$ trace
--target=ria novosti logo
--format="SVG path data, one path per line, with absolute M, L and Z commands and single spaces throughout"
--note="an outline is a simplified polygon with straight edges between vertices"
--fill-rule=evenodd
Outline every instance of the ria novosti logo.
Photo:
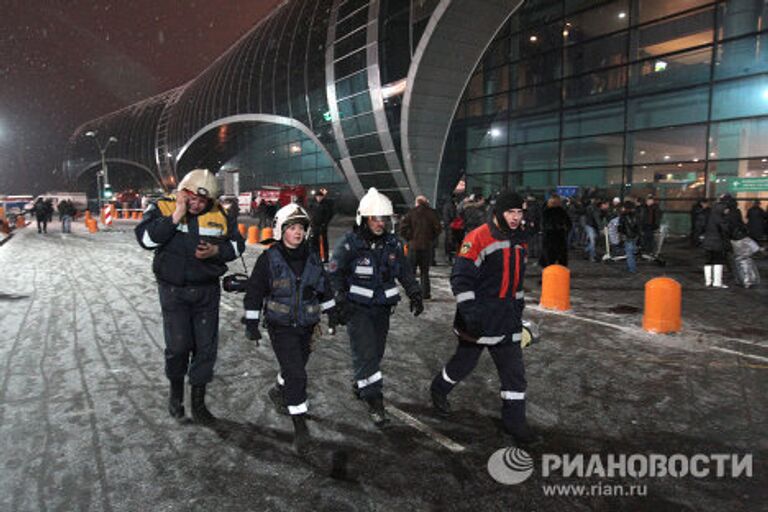
M 487 467 L 489 473 L 497 482 L 507 485 L 515 485 L 523 482 L 531 476 L 534 470 L 534 464 L 533 460 L 529 454 L 523 450 L 515 447 L 500 449 L 493 453 L 488 460 Z
M 687 477 L 702 478 L 713 476 L 719 478 L 753 478 L 753 454 L 701 454 L 687 455 L 678 453 L 670 455 L 656 453 L 644 454 L 560 454 L 546 453 L 541 455 L 540 465 L 542 478 L 556 477 L 567 478 L 647 478 L 683 478 Z M 534 472 L 534 462 L 531 456 L 522 449 L 512 447 L 499 449 L 490 456 L 487 465 L 488 472 L 498 482 L 507 485 L 515 485 L 526 481 Z

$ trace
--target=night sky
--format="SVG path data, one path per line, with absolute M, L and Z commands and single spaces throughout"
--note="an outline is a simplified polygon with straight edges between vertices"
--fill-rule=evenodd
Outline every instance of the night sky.
M 179 85 L 193 78 L 283 0 L 224 1 L 159 0 L 86 1 L 82 0 L 3 0 L 0 18 L 0 194 L 36 193 L 63 188 L 66 183 L 60 171 L 68 137 L 82 123 Z

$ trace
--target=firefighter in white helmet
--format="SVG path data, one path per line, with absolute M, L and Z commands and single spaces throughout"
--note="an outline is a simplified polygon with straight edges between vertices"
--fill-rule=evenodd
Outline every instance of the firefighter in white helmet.
M 157 280 L 163 317 L 165 344 L 165 373 L 170 382 L 169 414 L 179 420 L 184 418 L 184 379 L 187 374 L 192 390 L 192 416 L 196 423 L 210 423 L 216 419 L 205 406 L 206 385 L 212 380 L 217 351 L 220 292 L 219 278 L 227 271 L 226 263 L 240 256 L 244 249 L 244 241 L 237 228 L 236 219 L 229 219 L 217 201 L 218 187 L 214 174 L 205 169 L 195 169 L 183 177 L 175 194 L 165 196 L 149 206 L 135 232 L 139 243 L 143 248 L 154 251 L 153 270 Z
M 420 288 L 404 255 L 402 243 L 396 236 L 386 231 L 386 222 L 393 214 L 392 202 L 385 196 L 372 187 L 361 200 L 357 212 L 355 229 L 344 236 L 335 249 L 329 267 L 331 282 L 334 288 L 340 323 L 346 324 L 352 351 L 356 395 L 367 402 L 371 418 L 377 426 L 382 427 L 388 422 L 383 401 L 383 381 L 380 365 L 384 354 L 390 316 L 394 307 L 401 299 L 396 280 L 400 282 L 410 300 L 410 310 L 416 317 L 424 310 Z
M 306 366 L 310 352 L 310 344 L 315 326 L 320 322 L 321 313 L 329 314 L 329 325 L 336 325 L 335 303 L 327 275 L 317 252 L 307 241 L 310 219 L 306 211 L 297 204 L 287 204 L 275 214 L 273 236 L 277 242 L 259 256 L 249 279 L 244 300 L 245 312 L 246 334 L 249 339 L 258 340 L 262 338 L 259 326 L 262 316 L 280 367 L 276 383 L 267 394 L 280 412 L 290 414 L 294 427 L 294 446 L 299 454 L 305 454 L 309 450 L 310 438 L 305 418 L 308 411 Z

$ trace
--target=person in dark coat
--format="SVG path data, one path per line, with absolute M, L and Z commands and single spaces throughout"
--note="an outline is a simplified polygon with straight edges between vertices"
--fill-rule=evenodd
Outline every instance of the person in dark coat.
M 483 196 L 479 194 L 472 194 L 463 202 L 463 208 L 459 213 L 464 222 L 464 229 L 465 233 L 469 233 L 471 231 L 484 224 L 487 220 L 487 208 L 485 200 Z
M 525 230 L 529 235 L 529 258 L 534 259 L 542 257 L 542 216 L 543 214 L 541 206 L 533 195 L 530 194 L 526 197 L 524 215 Z
M 48 203 L 42 200 L 42 198 L 38 198 L 34 205 L 33 210 L 36 218 L 37 224 L 38 233 L 47 233 L 47 224 L 51 213 L 48 208 Z
M 749 236 L 757 242 L 761 242 L 765 236 L 766 221 L 768 223 L 768 216 L 764 210 L 762 209 L 760 201 L 754 201 L 753 205 L 749 209 L 747 213 L 747 227 Z
M 567 240 L 568 234 L 572 226 L 570 218 L 567 212 L 562 206 L 560 197 L 557 195 L 552 195 L 547 202 L 547 205 L 542 214 L 541 226 L 543 235 L 542 252 L 539 261 L 542 268 L 554 264 L 559 264 L 568 267 L 568 253 Z
M 692 244 L 697 247 L 700 246 L 707 226 L 708 220 L 711 210 L 710 202 L 706 198 L 696 203 L 700 205 L 700 207 L 695 209 L 695 213 L 692 218 Z
M 430 207 L 426 196 L 421 195 L 416 198 L 416 206 L 406 214 L 401 223 L 400 234 L 408 243 L 408 257 L 414 272 L 419 268 L 419 277 L 422 290 L 422 298 L 426 300 L 431 298 L 431 292 L 429 274 L 433 243 L 441 232 L 440 220 L 436 212 Z
M 641 244 L 642 251 L 646 254 L 654 254 L 655 245 L 654 234 L 660 227 L 663 214 L 653 195 L 649 194 L 646 199 L 645 204 L 641 205 L 637 210 L 637 219 L 642 231 Z
M 308 209 L 311 219 L 310 243 L 320 256 L 323 263 L 327 263 L 329 259 L 328 228 L 330 222 L 333 216 L 333 205 L 330 199 L 327 198 L 327 191 L 322 188 L 315 191 L 314 196 L 314 201 L 309 204 Z
M 458 243 L 454 239 L 453 232 L 451 225 L 457 217 L 457 200 L 456 196 L 450 196 L 446 198 L 441 211 L 443 227 L 445 233 L 444 240 L 444 250 L 446 260 L 452 265 L 455 254 Z
M 704 232 L 704 238 L 702 243 L 702 247 L 706 252 L 706 260 L 704 268 L 705 280 L 705 286 L 709 287 L 726 288 L 722 281 L 723 269 L 726 259 L 726 253 L 730 246 L 730 242 L 727 234 L 729 230 L 726 219 L 726 214 L 729 212 L 730 196 L 726 194 L 712 207 Z
M 624 248 L 626 256 L 627 268 L 630 273 L 637 273 L 636 257 L 637 243 L 641 235 L 641 231 L 636 218 L 634 201 L 630 200 L 625 200 L 620 211 L 618 230 L 621 235 L 624 242 Z

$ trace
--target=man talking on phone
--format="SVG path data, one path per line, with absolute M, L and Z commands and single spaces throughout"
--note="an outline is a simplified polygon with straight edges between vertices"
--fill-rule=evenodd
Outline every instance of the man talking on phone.
M 186 174 L 179 184 L 175 195 L 167 195 L 149 206 L 135 232 L 138 242 L 143 248 L 154 251 L 153 270 L 157 280 L 163 317 L 165 345 L 165 373 L 170 382 L 169 413 L 175 420 L 185 419 L 184 400 L 184 379 L 187 374 L 191 390 L 191 411 L 194 422 L 200 424 L 210 424 L 216 419 L 205 406 L 206 385 L 212 380 L 217 351 L 220 292 L 219 278 L 227 271 L 226 263 L 242 255 L 245 243 L 237 228 L 235 219 L 229 219 L 217 200 L 218 188 L 214 174 L 205 169 L 197 169 Z

